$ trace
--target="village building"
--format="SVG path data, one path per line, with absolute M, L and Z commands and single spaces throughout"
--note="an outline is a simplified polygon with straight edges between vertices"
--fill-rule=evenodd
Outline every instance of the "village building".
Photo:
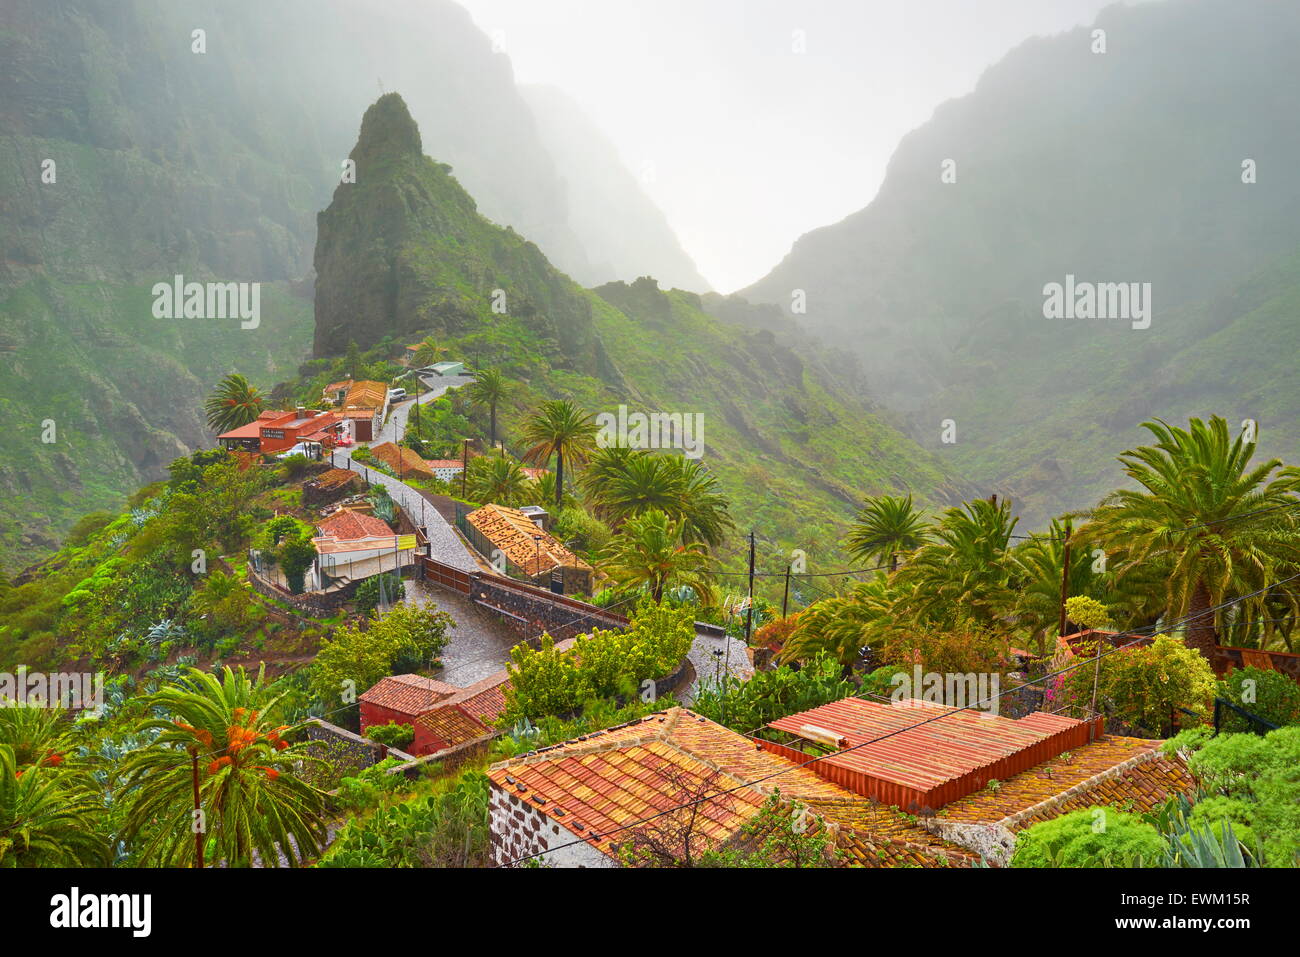
M 425 465 L 434 477 L 443 482 L 451 482 L 460 476 L 464 468 L 464 463 L 458 459 L 431 459 L 425 461 Z
M 319 458 L 324 450 L 331 449 L 344 440 L 345 427 L 341 416 L 333 412 L 316 410 L 300 407 L 292 411 L 263 411 L 253 422 L 218 435 L 218 443 L 227 450 L 268 454 L 283 452 L 301 444 L 307 447 L 309 456 Z
M 324 589 L 333 584 L 359 580 L 385 572 L 394 572 L 414 564 L 417 545 L 416 535 L 398 535 L 380 518 L 360 511 L 343 508 L 317 522 L 319 535 L 312 540 L 317 552 L 318 589 Z
M 590 565 L 578 557 L 529 515 L 518 509 L 489 503 L 465 515 L 463 530 L 473 546 L 489 561 L 496 552 L 505 558 L 508 571 L 535 584 L 561 594 L 591 593 L 594 570 Z
M 383 382 L 362 380 L 347 382 L 345 391 L 341 400 L 335 399 L 339 403 L 338 414 L 351 424 L 352 438 L 360 442 L 372 441 L 378 436 L 388 410 L 388 386 Z M 346 383 L 335 383 L 334 386 L 342 387 Z M 339 388 L 334 392 L 335 397 L 343 389 Z
M 958 709 L 912 702 L 874 707 L 859 699 L 847 699 L 771 723 L 764 739 L 740 734 L 679 707 L 493 765 L 489 770 L 492 855 L 497 866 L 515 865 L 530 857 L 555 866 L 609 867 L 624 863 L 625 847 L 690 850 L 753 846 L 756 838 L 743 829 L 778 787 L 781 800 L 800 803 L 840 854 L 836 863 L 863 866 L 963 867 L 985 861 L 999 867 L 1009 862 L 1017 832 L 1031 824 L 1094 805 L 1141 813 L 1158 807 L 1175 794 L 1191 794 L 1195 783 L 1180 757 L 1163 755 L 1158 741 L 1102 735 L 1096 722 L 1051 725 L 1041 716 L 1021 729 L 1017 720 L 972 716 L 975 722 L 1006 721 L 982 731 L 953 724 Z M 929 800 L 923 815 L 886 802 L 892 792 L 902 800 Z M 979 762 L 989 758 L 1007 777 L 991 788 Z M 941 742 L 942 731 L 919 723 L 927 719 L 954 730 L 954 739 Z M 771 747 L 783 735 L 791 745 Z M 675 803 L 681 811 L 661 813 Z
M 435 474 L 422 457 L 412 449 L 389 442 L 370 447 L 371 455 L 390 469 L 394 475 L 404 478 L 408 477 L 426 479 L 432 479 Z
M 494 736 L 500 732 L 494 727 L 506 708 L 505 692 L 509 687 L 509 673 L 503 669 L 463 688 L 418 675 L 387 676 L 360 696 L 361 734 L 373 725 L 394 722 L 412 726 L 416 735 L 404 750 L 415 756 L 424 756 L 455 748 L 477 739 Z M 574 646 L 576 639 L 571 638 L 555 643 L 556 650 L 567 651 Z

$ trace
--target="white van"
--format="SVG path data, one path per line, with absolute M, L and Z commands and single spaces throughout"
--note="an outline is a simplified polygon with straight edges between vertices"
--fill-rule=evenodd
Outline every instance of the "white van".
M 403 388 L 394 388 L 388 390 L 388 399 L 390 403 L 404 401 L 407 397 L 407 391 Z

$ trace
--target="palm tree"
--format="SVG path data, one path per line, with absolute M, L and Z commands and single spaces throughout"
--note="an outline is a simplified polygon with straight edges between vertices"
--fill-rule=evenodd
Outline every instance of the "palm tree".
M 602 569 L 624 589 L 647 591 L 657 603 L 661 601 L 667 589 L 683 586 L 692 588 L 703 603 L 710 603 L 714 594 L 711 576 L 708 571 L 709 558 L 701 544 L 682 542 L 682 523 L 673 521 L 661 511 L 652 510 L 627 520 L 620 533 L 612 539 L 602 554 Z
M 472 405 L 488 408 L 490 417 L 490 444 L 495 447 L 496 443 L 497 406 L 506 398 L 510 390 L 510 383 L 497 368 L 489 368 L 476 373 L 474 381 L 466 387 L 466 393 Z
M 872 579 L 854 584 L 847 594 L 825 598 L 813 604 L 800 613 L 797 625 L 778 656 L 780 662 L 806 661 L 823 652 L 832 655 L 845 667 L 853 665 L 878 632 L 880 624 L 889 617 L 896 597 L 885 574 L 879 571 Z
M 530 482 L 519 462 L 499 451 L 492 455 L 478 456 L 470 460 L 466 478 L 467 494 L 472 501 L 480 503 L 494 503 L 513 507 L 528 496 Z
M 524 439 L 531 445 L 524 455 L 525 461 L 544 466 L 554 454 L 555 459 L 556 489 L 555 506 L 557 510 L 562 506 L 566 457 L 574 466 L 583 463 L 594 446 L 596 427 L 593 417 L 569 401 L 556 399 L 544 402 L 536 414 L 529 419 L 524 428 Z
M 191 825 L 193 819 L 192 786 L 193 761 L 198 760 L 200 801 L 214 864 L 249 867 L 257 856 L 267 866 L 283 857 L 293 866 L 321 851 L 324 794 L 298 776 L 300 764 L 317 760 L 306 753 L 306 742 L 291 743 L 283 736 L 291 730 L 277 723 L 284 696 L 265 681 L 264 667 L 253 681 L 243 671 L 226 667 L 220 677 L 196 669 L 150 696 L 149 704 L 170 716 L 145 720 L 140 731 L 159 730 L 154 746 L 130 754 L 123 766 L 123 791 L 129 802 L 122 837 L 129 842 L 139 838 L 140 859 L 163 866 L 184 866 L 197 861 Z
M 1011 516 L 1009 501 L 975 500 L 945 511 L 939 523 L 932 530 L 933 539 L 919 548 L 908 563 L 897 572 L 897 584 L 900 590 L 899 613 L 914 624 L 921 622 L 950 625 L 963 618 L 978 624 L 989 624 L 1010 614 L 1014 606 L 1016 596 L 1012 587 L 1008 548 L 1017 519 Z
M 205 408 L 208 427 L 219 434 L 242 426 L 254 421 L 264 408 L 265 400 L 262 392 L 248 383 L 242 374 L 232 373 L 225 376 L 205 402 Z
M 720 488 L 717 480 L 699 460 L 684 456 L 666 455 L 670 470 L 676 477 L 680 490 L 680 516 L 684 522 L 683 536 L 686 541 L 701 541 L 712 547 L 717 547 L 728 532 L 736 528 L 728 510 L 728 503 Z
M 1185 431 L 1157 419 L 1142 424 L 1156 439 L 1154 446 L 1140 446 L 1119 456 L 1125 472 L 1140 488 L 1114 491 L 1089 513 L 1089 522 L 1081 531 L 1079 540 L 1114 549 L 1120 556 L 1120 576 L 1157 565 L 1165 571 L 1165 615 L 1172 619 L 1187 618 L 1184 641 L 1212 661 L 1217 643 L 1216 625 L 1223 615 L 1210 610 L 1229 599 L 1269 587 L 1280 575 L 1293 574 L 1300 561 L 1296 492 L 1300 489 L 1300 471 L 1273 458 L 1251 468 L 1250 462 L 1257 446 L 1243 435 L 1231 436 L 1226 420 L 1216 415 L 1207 422 L 1193 417 Z M 1271 595 L 1297 611 L 1300 592 L 1293 585 Z M 1242 609 L 1264 610 L 1267 593 L 1242 604 Z
M 582 477 L 582 485 L 601 517 L 617 526 L 631 517 L 656 509 L 683 523 L 683 539 L 689 542 L 703 542 L 715 548 L 735 525 L 728 513 L 728 504 L 713 476 L 696 460 L 677 455 L 652 453 L 619 447 L 610 447 L 597 450 Z
M 69 750 L 68 737 L 69 725 L 61 708 L 21 704 L 0 700 L 0 744 L 10 747 L 18 767 L 40 763 L 53 755 L 57 755 L 61 764 L 63 754 Z
M 429 336 L 422 340 L 412 358 L 412 367 L 417 369 L 438 362 L 442 355 L 446 354 L 448 350 L 433 336 Z
M 91 867 L 108 865 L 110 856 L 109 842 L 101 832 L 104 810 L 103 804 L 81 772 L 68 770 L 46 760 L 24 766 L 17 760 L 13 747 L 0 743 L 0 867 Z
M 912 494 L 902 497 L 885 495 L 868 498 L 860 515 L 851 527 L 844 545 L 854 560 L 864 562 L 885 561 L 891 573 L 898 568 L 900 554 L 914 551 L 926 541 L 928 526 L 919 512 L 914 509 Z

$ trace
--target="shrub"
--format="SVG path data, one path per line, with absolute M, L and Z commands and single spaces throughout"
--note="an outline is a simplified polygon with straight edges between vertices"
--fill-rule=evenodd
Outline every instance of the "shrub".
M 1082 626 L 1087 629 L 1095 629 L 1108 630 L 1113 628 L 1113 622 L 1107 607 L 1097 600 L 1087 596 L 1074 596 L 1066 599 L 1066 614 L 1067 620 Z
M 389 747 L 403 749 L 413 741 L 415 733 L 413 726 L 408 724 L 401 724 L 391 720 L 388 724 L 374 725 L 366 729 L 365 735 L 372 740 Z
M 1204 656 L 1172 636 L 1161 635 L 1151 645 L 1130 647 L 1103 655 L 1098 673 L 1090 662 L 1068 673 L 1064 686 L 1065 698 L 1082 705 L 1091 700 L 1095 678 L 1098 701 L 1111 714 L 1130 725 L 1163 735 L 1170 733 L 1175 708 L 1184 708 L 1194 713 L 1195 719 L 1206 720 L 1215 688 L 1214 674 Z
M 1235 670 L 1217 685 L 1218 696 L 1226 699 L 1257 716 L 1279 726 L 1300 724 L 1300 685 L 1289 677 L 1274 671 L 1249 667 Z M 1255 731 L 1258 726 L 1230 709 L 1224 709 L 1221 718 L 1221 729 L 1229 731 Z
M 695 636 L 691 609 L 643 599 L 631 616 L 629 627 L 622 632 L 594 629 L 588 638 L 579 639 L 571 655 L 558 651 L 549 635 L 544 637 L 541 649 L 535 650 L 523 643 L 511 649 L 511 686 L 507 691 L 506 723 L 552 715 L 570 714 L 590 698 L 630 697 L 639 693 L 658 697 L 652 686 L 642 687 L 643 682 L 669 675 L 687 654 Z
M 890 636 L 882 656 L 888 664 L 905 666 L 909 670 L 916 664 L 921 665 L 923 672 L 942 674 L 1003 673 L 1011 664 L 1008 642 L 1005 636 L 969 623 L 949 628 L 922 628 Z
M 1010 866 L 1022 868 L 1067 867 L 1124 867 L 1152 865 L 1163 859 L 1167 843 L 1155 828 L 1138 817 L 1103 807 L 1091 807 L 1032 825 L 1018 835 Z
M 704 682 L 697 693 L 694 710 L 715 721 L 737 730 L 748 732 L 761 727 L 776 719 L 850 696 L 855 690 L 854 685 L 842 677 L 842 667 L 833 656 L 819 653 L 797 671 L 787 665 L 768 671 L 758 671 L 747 683 L 725 678 L 722 682 Z
M 1241 824 L 1247 826 L 1259 843 L 1268 866 L 1293 867 L 1300 863 L 1300 742 L 1300 726 L 1288 726 L 1261 736 L 1254 734 L 1221 734 L 1208 740 L 1188 758 L 1189 768 L 1206 795 L 1229 799 L 1209 806 L 1204 815 L 1218 814 L 1233 821 L 1234 830 Z
M 753 637 L 753 644 L 757 647 L 764 647 L 775 651 L 780 650 L 798 625 L 799 613 L 795 612 L 783 618 L 779 618 L 764 625 L 756 630 Z

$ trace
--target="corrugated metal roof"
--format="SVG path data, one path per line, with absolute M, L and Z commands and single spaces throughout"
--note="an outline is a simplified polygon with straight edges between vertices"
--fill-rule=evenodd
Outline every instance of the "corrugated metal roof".
M 1039 712 L 1016 720 L 915 700 L 886 704 L 848 698 L 772 722 L 768 727 L 810 741 L 823 740 L 825 730 L 841 736 L 842 749 L 809 765 L 816 773 L 854 792 L 911 810 L 937 808 L 985 786 L 990 779 L 1004 779 L 1100 736 L 1087 722 Z M 795 761 L 806 761 L 815 754 L 762 740 L 763 748 Z M 807 725 L 819 729 L 815 734 L 803 731 Z M 941 720 L 927 720 L 943 713 Z

